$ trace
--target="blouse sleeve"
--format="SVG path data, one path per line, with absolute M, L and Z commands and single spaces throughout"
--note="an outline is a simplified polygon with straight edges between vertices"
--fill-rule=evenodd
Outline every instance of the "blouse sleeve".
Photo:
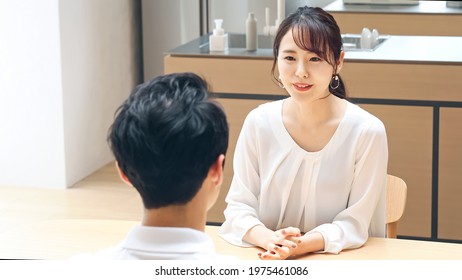
M 386 133 L 382 122 L 378 121 L 368 127 L 359 137 L 356 147 L 356 156 L 355 161 L 354 176 L 349 197 L 347 208 L 339 213 L 331 224 L 323 224 L 315 228 L 308 233 L 317 232 L 322 234 L 325 244 L 324 252 L 337 254 L 344 249 L 360 247 L 366 242 L 369 236 L 369 231 L 372 217 L 377 215 L 380 221 L 380 225 L 374 224 L 374 227 L 381 227 L 383 233 L 385 230 L 385 214 L 386 182 L 388 158 L 388 150 Z
M 258 164 L 258 141 L 255 116 L 251 112 L 247 117 L 244 123 L 235 148 L 233 168 L 234 168 L 234 176 L 226 199 L 227 207 L 224 212 L 225 220 L 220 229 L 220 236 L 232 244 L 245 247 L 254 246 L 242 240 L 249 229 L 257 225 L 263 225 L 258 216 L 258 209 L 259 205 L 258 201 L 259 193 L 260 180 Z

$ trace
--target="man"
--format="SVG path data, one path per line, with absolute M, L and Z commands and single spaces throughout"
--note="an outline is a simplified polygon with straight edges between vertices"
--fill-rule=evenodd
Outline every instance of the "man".
M 157 77 L 149 82 L 138 86 L 117 111 L 116 119 L 109 131 L 108 139 L 122 180 L 135 188 L 139 192 L 145 208 L 141 225 L 134 227 L 123 242 L 117 247 L 102 250 L 95 255 L 99 258 L 120 259 L 202 259 L 215 258 L 213 242 L 204 232 L 207 212 L 216 201 L 223 178 L 223 166 L 228 143 L 228 126 L 225 114 L 219 104 L 209 99 L 207 85 L 205 81 L 193 73 L 177 73 Z

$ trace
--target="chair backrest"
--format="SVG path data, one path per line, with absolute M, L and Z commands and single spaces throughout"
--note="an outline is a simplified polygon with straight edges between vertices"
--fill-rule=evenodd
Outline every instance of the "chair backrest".
M 388 238 L 397 238 L 397 224 L 403 214 L 405 208 L 407 195 L 407 186 L 405 182 L 401 178 L 391 175 L 387 175 L 387 192 L 386 213 L 387 235 Z

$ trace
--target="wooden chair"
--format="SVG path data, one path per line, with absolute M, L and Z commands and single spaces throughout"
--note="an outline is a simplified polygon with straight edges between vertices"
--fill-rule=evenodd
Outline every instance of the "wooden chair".
M 402 216 L 404 211 L 406 202 L 407 194 L 407 186 L 405 182 L 401 178 L 391 175 L 387 175 L 387 191 L 386 214 L 387 238 L 397 238 L 397 226 L 398 222 Z

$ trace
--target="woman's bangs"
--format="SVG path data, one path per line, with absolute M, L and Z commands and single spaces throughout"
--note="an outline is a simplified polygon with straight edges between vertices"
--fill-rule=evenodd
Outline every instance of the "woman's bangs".
M 310 52 L 315 53 L 320 57 L 325 60 L 331 65 L 332 58 L 329 51 L 328 37 L 324 30 L 317 28 L 317 29 L 312 27 L 314 23 L 308 24 L 305 19 L 301 18 L 298 24 L 294 25 L 292 29 L 293 38 L 296 45 L 302 49 Z

